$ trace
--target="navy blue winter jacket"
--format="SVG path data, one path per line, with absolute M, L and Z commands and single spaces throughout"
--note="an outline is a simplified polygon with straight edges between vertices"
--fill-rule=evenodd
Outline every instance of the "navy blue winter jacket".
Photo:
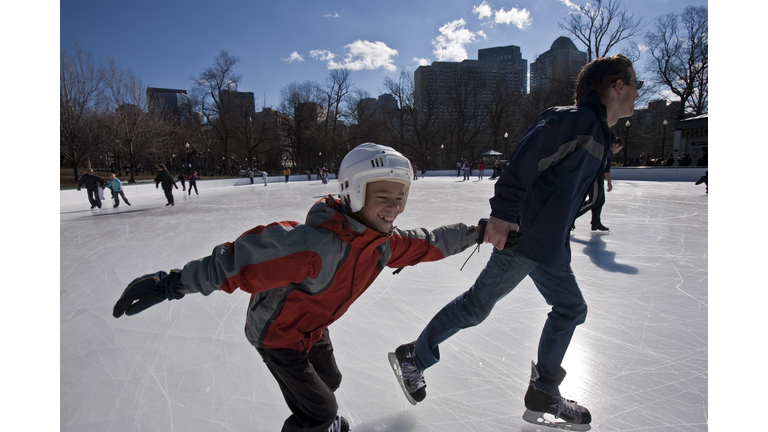
M 564 270 L 568 269 L 571 258 L 569 232 L 578 211 L 584 202 L 589 187 L 603 171 L 607 163 L 614 136 L 607 124 L 605 107 L 596 93 L 590 93 L 573 106 L 552 107 L 542 113 L 524 136 L 511 156 L 509 164 L 495 185 L 495 195 L 490 201 L 493 217 L 509 222 L 518 223 L 524 236 L 520 239 L 516 252 L 538 263 Z

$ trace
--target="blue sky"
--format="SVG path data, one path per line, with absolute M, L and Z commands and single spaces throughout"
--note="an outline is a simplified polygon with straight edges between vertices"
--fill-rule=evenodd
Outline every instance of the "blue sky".
M 351 82 L 375 97 L 383 92 L 385 77 L 396 79 L 402 68 L 416 69 L 419 65 L 436 61 L 458 61 L 477 58 L 477 49 L 517 44 L 530 64 L 560 36 L 566 35 L 556 24 L 574 9 L 569 0 L 528 0 L 517 2 L 465 0 L 313 1 L 284 0 L 277 2 L 253 1 L 159 1 L 135 0 L 128 2 L 84 0 L 62 0 L 60 4 L 60 44 L 68 49 L 76 36 L 84 49 L 101 58 L 112 55 L 118 64 L 131 68 L 143 81 L 145 86 L 190 89 L 192 77 L 211 64 L 221 49 L 241 59 L 237 71 L 244 77 L 238 90 L 254 92 L 258 106 L 279 106 L 281 89 L 293 81 L 323 81 L 334 66 L 352 69 Z M 680 13 L 687 5 L 708 6 L 708 1 L 692 0 L 626 0 L 625 4 L 635 16 L 649 23 L 662 14 L 671 12 Z M 580 50 L 585 49 L 574 39 Z

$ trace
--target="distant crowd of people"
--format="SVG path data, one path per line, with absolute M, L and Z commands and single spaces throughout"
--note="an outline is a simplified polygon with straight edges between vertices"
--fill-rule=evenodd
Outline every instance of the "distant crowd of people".
M 650 155 L 645 158 L 645 162 L 641 157 L 635 157 L 631 159 L 623 164 L 624 167 L 643 166 L 667 166 L 665 167 L 679 166 L 684 167 L 691 166 L 693 161 L 690 154 L 683 153 L 676 159 L 671 153 L 665 160 L 657 159 L 652 159 Z M 697 160 L 696 165 L 698 167 L 704 167 L 708 166 L 708 156 L 706 151 L 705 150 Z

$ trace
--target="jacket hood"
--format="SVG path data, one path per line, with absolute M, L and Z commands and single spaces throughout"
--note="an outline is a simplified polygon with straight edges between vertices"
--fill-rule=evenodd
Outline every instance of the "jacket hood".
M 306 224 L 313 227 L 328 229 L 335 232 L 341 238 L 351 242 L 355 238 L 366 234 L 368 227 L 348 214 L 349 209 L 342 204 L 340 200 L 334 198 L 330 194 L 315 203 L 307 214 Z

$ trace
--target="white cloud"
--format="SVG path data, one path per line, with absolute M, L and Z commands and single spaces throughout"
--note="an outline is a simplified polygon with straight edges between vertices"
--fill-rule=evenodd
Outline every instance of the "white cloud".
M 521 9 L 513 8 L 508 11 L 506 11 L 502 8 L 495 12 L 494 22 L 501 24 L 511 24 L 520 29 L 523 29 L 531 25 L 532 21 L 530 17 L 530 12 L 526 9 Z
M 295 51 L 291 53 L 291 54 L 288 58 L 284 58 L 281 60 L 287 61 L 285 62 L 291 63 L 296 60 L 297 61 L 304 61 L 304 58 L 296 51 Z
M 323 15 L 323 17 L 330 18 L 339 18 L 339 14 L 337 13 L 333 14 L 327 14 Z
M 484 23 L 491 26 L 495 24 L 500 24 L 513 25 L 519 29 L 523 29 L 531 25 L 532 21 L 530 17 L 530 12 L 526 9 L 511 8 L 508 12 L 503 7 L 496 11 L 493 11 L 492 7 L 484 0 L 480 5 L 473 8 L 472 13 L 477 14 L 479 19 L 487 21 Z M 568 0 L 559 0 L 569 3 Z
M 322 50 L 314 50 L 310 52 L 310 56 L 329 63 L 327 68 L 332 69 L 342 68 L 352 70 L 371 70 L 379 68 L 383 68 L 389 71 L 397 71 L 392 58 L 398 54 L 397 50 L 390 48 L 382 42 L 371 42 L 364 40 L 358 40 L 346 46 L 347 52 L 344 57 L 344 61 L 338 62 L 334 61 L 335 55 L 328 51 Z
M 413 58 L 413 61 L 418 63 L 420 67 L 421 66 L 428 66 L 431 64 L 431 60 L 426 58 Z
M 474 13 L 478 14 L 478 18 L 482 19 L 487 18 L 491 18 L 492 16 L 492 9 L 490 5 L 485 1 L 482 2 L 480 6 L 475 6 L 472 11 L 472 13 Z
M 329 51 L 325 50 L 311 50 L 310 53 L 310 57 L 320 59 L 318 60 L 325 61 L 332 61 L 335 57 L 335 55 Z
M 579 5 L 575 4 L 568 0 L 557 0 L 559 1 L 568 7 L 572 9 L 577 10 L 579 9 Z
M 485 35 L 481 33 L 475 33 L 464 28 L 466 23 L 462 18 L 453 22 L 447 23 L 439 29 L 441 35 L 431 42 L 435 48 L 433 52 L 436 56 L 438 61 L 461 61 L 468 58 L 465 46 L 476 41 L 478 34 L 484 37 Z

